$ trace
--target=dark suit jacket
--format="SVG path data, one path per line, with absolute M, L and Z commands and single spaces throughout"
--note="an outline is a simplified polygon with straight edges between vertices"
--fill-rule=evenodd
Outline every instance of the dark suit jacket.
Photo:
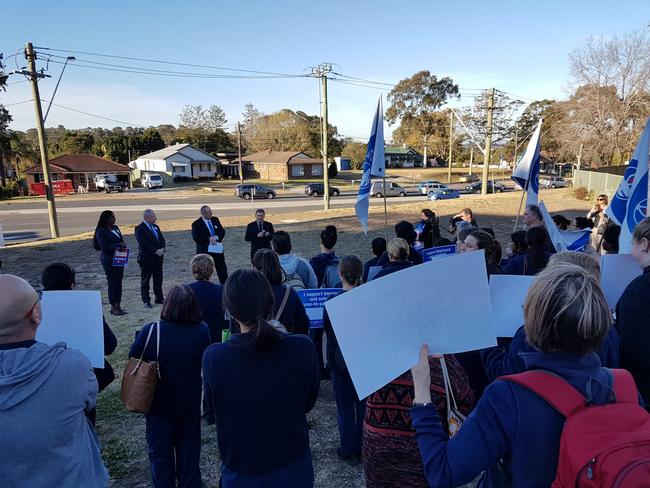
M 146 223 L 142 222 L 135 227 L 135 235 L 139 248 L 137 259 L 138 263 L 147 264 L 154 264 L 162 260 L 164 258 L 155 254 L 156 250 L 162 248 L 166 247 L 165 239 L 158 225 L 154 224 L 152 226 L 158 234 L 158 240 Z
M 262 227 L 265 232 L 269 232 L 269 236 L 262 237 L 258 237 L 259 229 L 256 221 L 255 221 L 248 224 L 245 235 L 245 241 L 251 242 L 251 259 L 258 249 L 271 249 L 270 243 L 274 232 L 273 225 L 269 222 L 263 221 Z
M 210 232 L 202 217 L 192 222 L 192 237 L 196 245 L 196 250 L 197 254 L 202 253 L 207 253 L 210 239 Z M 214 216 L 211 219 L 218 242 L 222 242 L 225 236 L 225 230 L 220 223 L 219 219 Z
M 106 228 L 98 228 L 96 231 L 96 240 L 101 250 L 100 259 L 103 262 L 113 263 L 112 262 L 115 249 L 126 247 L 122 234 L 117 226 L 113 226 L 120 237 L 110 230 Z

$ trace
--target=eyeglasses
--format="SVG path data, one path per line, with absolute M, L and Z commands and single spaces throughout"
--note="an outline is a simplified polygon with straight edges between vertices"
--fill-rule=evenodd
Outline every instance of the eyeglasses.
M 35 302 L 30 308 L 26 314 L 24 318 L 29 318 L 32 314 L 35 308 L 41 300 L 42 298 L 42 291 L 36 291 L 37 297 L 37 298 Z
M 601 201 L 602 202 L 606 201 L 606 200 L 602 198 L 598 198 L 597 201 Z

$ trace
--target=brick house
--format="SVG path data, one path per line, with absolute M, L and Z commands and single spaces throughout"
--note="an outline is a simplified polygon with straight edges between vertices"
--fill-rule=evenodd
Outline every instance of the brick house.
M 288 181 L 294 179 L 322 178 L 323 174 L 323 161 L 312 157 L 303 152 L 293 151 L 278 151 L 266 150 L 243 156 L 242 160 L 245 176 L 252 177 L 270 181 Z M 235 158 L 231 164 L 238 165 L 240 158 Z
M 115 174 L 120 181 L 127 182 L 129 181 L 130 170 L 128 166 L 89 154 L 68 154 L 51 159 L 49 163 L 52 181 L 67 179 L 72 180 L 72 185 L 75 190 L 81 185 L 89 190 L 95 190 L 94 179 L 94 175 L 102 173 Z M 38 164 L 26 170 L 25 175 L 26 182 L 29 188 L 34 183 L 39 183 L 43 182 L 43 176 L 42 165 Z

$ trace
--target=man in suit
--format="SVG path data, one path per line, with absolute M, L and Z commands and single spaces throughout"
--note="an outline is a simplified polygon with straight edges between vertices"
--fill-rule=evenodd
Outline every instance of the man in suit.
M 196 244 L 196 254 L 206 253 L 210 255 L 213 259 L 220 284 L 224 285 L 228 276 L 223 249 L 222 243 L 225 236 L 225 231 L 218 218 L 212 215 L 212 211 L 210 207 L 206 205 L 200 208 L 201 217 L 192 223 L 192 237 Z
M 255 221 L 248 224 L 245 235 L 245 241 L 251 242 L 251 260 L 258 249 L 271 249 L 271 242 L 274 232 L 272 223 L 264 221 L 265 215 L 264 209 L 257 209 L 255 213 L 256 219 Z
M 156 304 L 162 304 L 164 300 L 162 287 L 163 275 L 163 257 L 165 250 L 166 243 L 159 226 L 155 224 L 156 218 L 154 211 L 150 209 L 146 209 L 143 213 L 143 222 L 135 227 L 135 236 L 138 243 L 139 249 L 137 261 L 141 269 L 141 295 L 145 308 L 153 308 L 150 301 L 149 286 L 150 280 L 153 276 L 153 288 Z

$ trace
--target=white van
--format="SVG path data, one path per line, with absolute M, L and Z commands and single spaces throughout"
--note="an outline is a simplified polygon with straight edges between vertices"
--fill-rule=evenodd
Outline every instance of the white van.
M 387 181 L 385 182 L 382 180 L 373 180 L 371 185 L 371 189 L 370 194 L 376 196 L 374 197 L 380 198 L 386 195 L 387 197 L 394 196 L 404 197 L 408 194 L 405 189 L 396 183 Z
M 158 188 L 163 188 L 163 180 L 160 174 L 154 173 L 146 173 L 141 176 L 141 181 L 142 187 L 151 189 Z

